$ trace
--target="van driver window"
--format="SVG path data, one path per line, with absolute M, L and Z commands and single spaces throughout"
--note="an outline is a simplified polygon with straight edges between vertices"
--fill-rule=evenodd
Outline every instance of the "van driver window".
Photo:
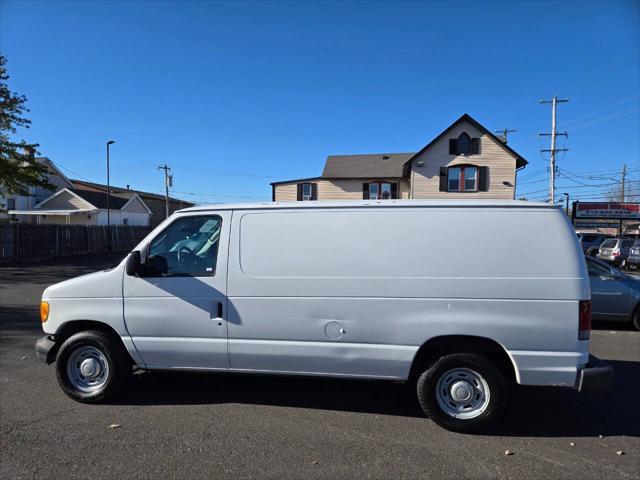
M 210 216 L 180 217 L 172 223 L 152 241 L 149 247 L 146 264 L 149 275 L 160 274 L 168 275 L 213 276 L 215 273 L 222 219 L 216 215 Z

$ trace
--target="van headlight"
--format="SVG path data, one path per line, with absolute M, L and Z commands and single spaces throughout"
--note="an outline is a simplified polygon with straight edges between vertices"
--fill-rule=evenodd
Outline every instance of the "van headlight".
M 40 313 L 41 323 L 45 323 L 48 319 L 50 307 L 48 302 L 44 301 L 41 301 L 40 309 Z

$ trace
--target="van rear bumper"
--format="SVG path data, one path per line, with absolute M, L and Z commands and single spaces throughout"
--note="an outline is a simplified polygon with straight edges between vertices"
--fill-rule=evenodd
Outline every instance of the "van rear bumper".
M 585 367 L 580 370 L 577 381 L 577 388 L 579 392 L 598 390 L 605 390 L 610 388 L 612 383 L 614 374 L 613 369 L 611 366 L 594 356 L 589 354 L 589 361 Z

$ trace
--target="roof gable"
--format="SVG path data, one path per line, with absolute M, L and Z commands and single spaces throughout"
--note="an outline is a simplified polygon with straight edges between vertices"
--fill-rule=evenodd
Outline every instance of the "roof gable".
M 151 211 L 144 201 L 135 193 L 120 209 L 124 211 L 129 211 L 135 213 L 146 213 L 152 215 Z
M 96 210 L 97 207 L 85 199 L 75 193 L 70 189 L 64 188 L 51 195 L 35 206 L 34 209 L 42 210 L 45 205 L 49 207 L 49 210 L 56 210 L 60 209 L 73 210 Z
M 470 123 L 482 133 L 486 135 L 509 154 L 515 158 L 516 162 L 516 168 L 524 168 L 528 163 L 526 160 L 490 131 L 466 113 L 465 113 L 442 132 L 418 152 L 413 155 L 405 163 L 409 164 L 409 163 L 429 149 L 455 127 L 459 124 L 466 121 Z
M 54 162 L 47 157 L 36 157 L 35 160 L 42 165 L 46 166 L 49 171 L 49 175 L 57 175 L 62 181 L 65 187 L 73 188 L 75 186 L 70 179 L 56 166 Z

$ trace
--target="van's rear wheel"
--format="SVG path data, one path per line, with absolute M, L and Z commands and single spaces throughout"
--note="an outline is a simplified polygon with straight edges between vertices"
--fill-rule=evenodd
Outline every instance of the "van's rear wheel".
M 97 403 L 112 398 L 121 389 L 131 370 L 129 361 L 121 345 L 105 333 L 97 331 L 83 331 L 70 336 L 61 346 L 56 357 L 56 371 L 58 382 L 65 394 L 77 401 L 85 403 Z
M 439 425 L 449 430 L 466 433 L 482 431 L 493 426 L 502 414 L 506 398 L 506 391 L 504 378 L 500 370 L 485 356 L 473 353 L 455 353 L 441 357 L 420 375 L 417 384 L 418 398 L 425 413 Z

